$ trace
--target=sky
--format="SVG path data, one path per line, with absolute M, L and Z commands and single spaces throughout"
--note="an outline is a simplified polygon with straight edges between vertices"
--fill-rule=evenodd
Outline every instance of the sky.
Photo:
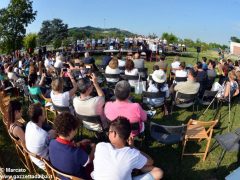
M 210 42 L 214 42 L 229 45 L 230 37 L 232 36 L 236 36 L 240 38 L 240 16 L 239 12 L 240 8 L 240 0 L 33 0 L 33 9 L 37 11 L 36 20 L 27 27 L 27 33 L 32 32 L 39 32 L 41 25 L 44 20 L 51 20 L 55 18 L 59 18 L 70 27 L 76 27 L 91 26 L 104 28 L 112 28 L 114 27 L 130 31 L 131 32 L 143 35 L 148 35 L 154 33 L 160 37 L 164 31 L 175 34 L 178 38 L 189 38 L 195 41 L 198 37 L 201 41 Z M 0 0 L 0 8 L 7 7 L 10 1 L 10 0 Z

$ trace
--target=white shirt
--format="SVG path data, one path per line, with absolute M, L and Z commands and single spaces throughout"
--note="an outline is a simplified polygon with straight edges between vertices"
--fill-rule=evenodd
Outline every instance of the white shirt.
M 17 81 L 18 78 L 14 72 L 8 72 L 7 75 L 9 80 L 12 80 Z
M 174 69 L 175 69 L 179 68 L 180 64 L 180 62 L 178 61 L 174 61 L 176 62 L 171 63 L 171 67 Z M 171 71 L 175 73 L 176 70 L 173 70 Z
M 144 102 L 147 103 L 151 104 L 149 105 L 154 105 L 159 106 L 163 104 L 164 102 L 164 98 L 162 97 L 158 98 L 146 98 L 146 101 L 144 98 Z M 153 85 L 151 81 L 150 80 L 149 86 L 147 90 L 147 92 L 159 92 L 159 90 L 154 83 Z M 160 90 L 161 92 L 165 92 L 166 93 L 165 96 L 166 98 L 169 97 L 169 89 L 167 84 L 164 84 Z
M 113 69 L 108 66 L 107 66 L 105 70 L 105 73 L 108 74 L 120 74 L 120 72 L 119 68 Z M 117 82 L 120 80 L 116 78 L 107 78 L 105 79 L 109 82 Z
M 26 148 L 31 152 L 47 159 L 48 159 L 48 146 L 50 139 L 47 132 L 40 127 L 38 125 L 31 121 L 30 120 L 27 124 L 25 132 L 25 136 Z M 44 164 L 43 162 L 33 157 L 31 157 L 32 160 L 39 168 L 44 169 L 45 169 Z
M 62 68 L 63 66 L 63 64 L 61 60 L 57 59 L 56 60 L 55 64 L 54 62 L 54 67 L 57 68 Z
M 45 69 L 46 68 L 52 67 L 51 66 L 51 62 L 47 57 L 44 62 Z
M 187 71 L 185 70 L 176 70 L 175 75 L 177 77 L 187 77 Z
M 62 93 L 58 94 L 54 94 L 53 90 L 52 92 L 51 90 L 50 96 L 52 100 L 52 103 L 57 106 L 65 107 L 69 107 L 69 102 L 70 98 L 69 91 Z
M 132 75 L 133 76 L 138 75 L 138 69 L 135 68 L 130 71 L 125 70 L 125 75 Z M 136 85 L 138 81 L 136 80 L 130 80 L 128 81 L 131 86 L 135 86 Z
M 102 142 L 97 144 L 94 156 L 95 156 L 93 163 L 94 165 L 94 170 L 92 174 L 94 180 L 132 180 L 131 173 L 133 169 L 142 169 L 147 162 L 147 158 L 140 153 L 140 151 L 134 148 L 126 147 L 124 147 L 120 149 L 115 149 L 110 143 L 106 143 Z
M 124 60 L 118 59 L 118 66 L 121 67 L 125 66 L 125 62 L 126 63 Z

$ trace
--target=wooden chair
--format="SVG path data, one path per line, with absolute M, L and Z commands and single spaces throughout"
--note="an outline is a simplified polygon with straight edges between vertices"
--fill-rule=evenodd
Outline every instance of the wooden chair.
M 194 120 L 190 119 L 187 125 L 187 129 L 183 143 L 182 157 L 181 158 L 185 155 L 203 155 L 203 161 L 205 161 L 207 155 L 211 140 L 214 126 L 217 124 L 218 120 L 208 121 L 209 122 Z M 204 139 L 208 140 L 207 141 L 205 152 L 195 153 L 185 153 L 185 151 L 186 143 L 189 141 L 197 141 L 199 142 Z
M 57 111 L 54 111 L 56 110 L 49 108 L 51 107 L 47 107 L 45 106 L 44 108 L 45 112 L 45 116 L 47 120 L 48 123 L 53 124 L 54 124 L 53 121 L 56 117 L 57 115 Z M 54 116 L 51 116 L 52 115 Z M 50 117 L 52 118 L 49 118 Z
M 17 153 L 18 156 L 20 160 L 26 168 L 31 174 L 34 173 L 35 173 L 35 172 L 32 162 L 30 158 L 26 152 L 24 147 L 22 143 L 20 143 L 22 142 L 18 140 L 9 132 L 8 132 L 11 139 L 15 146 Z
M 67 178 L 71 180 L 83 180 L 83 179 L 70 175 L 64 173 L 54 168 L 48 160 L 44 159 L 43 160 L 45 165 L 46 171 L 48 176 L 55 180 L 60 180 L 63 178 L 61 177 Z

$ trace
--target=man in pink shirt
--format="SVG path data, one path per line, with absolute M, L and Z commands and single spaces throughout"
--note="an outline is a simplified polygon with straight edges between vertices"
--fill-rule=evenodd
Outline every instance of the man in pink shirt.
M 140 128 L 140 132 L 144 132 L 144 123 L 147 119 L 147 114 L 138 103 L 133 103 L 128 100 L 131 91 L 131 87 L 129 83 L 126 81 L 121 81 L 117 83 L 115 87 L 115 91 L 116 101 L 112 102 L 107 102 L 104 110 L 105 114 L 108 119 L 108 120 L 112 121 L 118 117 L 118 116 L 122 116 L 128 119 L 129 119 L 130 123 L 140 122 L 139 123 Z M 132 136 L 136 136 L 137 134 L 133 132 L 132 131 Z

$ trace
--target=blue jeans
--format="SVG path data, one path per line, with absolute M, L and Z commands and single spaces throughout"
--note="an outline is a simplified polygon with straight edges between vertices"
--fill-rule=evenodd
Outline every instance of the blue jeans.
M 154 179 L 150 172 L 137 176 L 136 176 L 131 179 L 136 180 L 154 180 Z

